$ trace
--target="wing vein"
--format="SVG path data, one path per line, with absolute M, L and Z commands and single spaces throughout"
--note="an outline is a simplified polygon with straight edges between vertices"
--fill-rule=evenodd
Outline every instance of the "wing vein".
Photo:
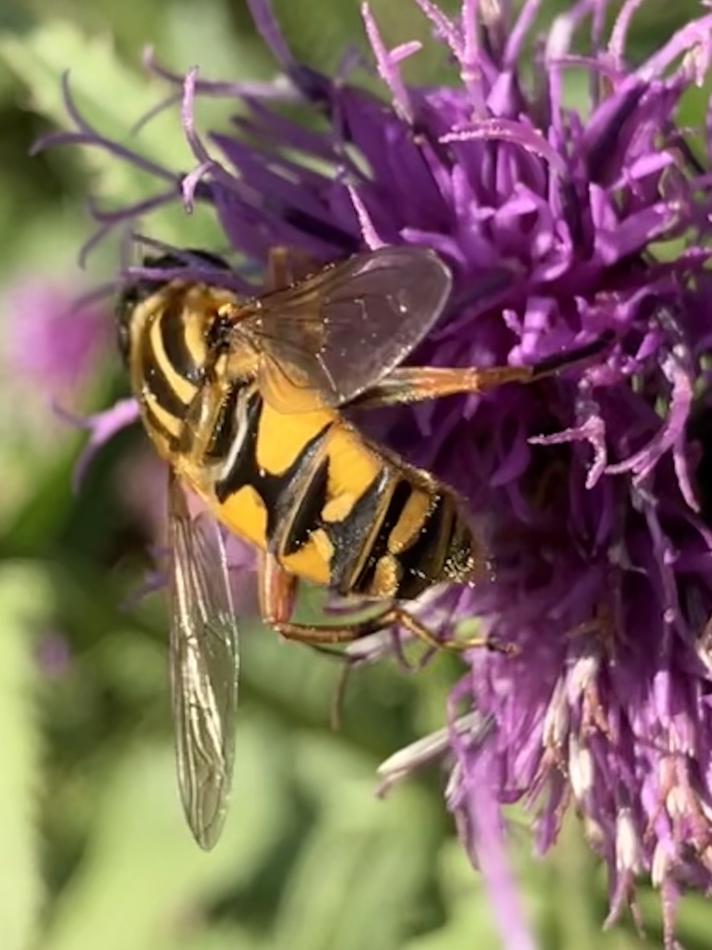
M 172 619 L 171 626 L 171 676 L 179 788 L 187 820 L 196 839 L 203 848 L 210 848 L 215 844 L 222 828 L 232 779 L 238 667 L 238 633 L 225 550 L 219 527 L 205 515 L 192 519 L 179 480 L 172 474 L 169 485 L 169 521 L 171 540 Z

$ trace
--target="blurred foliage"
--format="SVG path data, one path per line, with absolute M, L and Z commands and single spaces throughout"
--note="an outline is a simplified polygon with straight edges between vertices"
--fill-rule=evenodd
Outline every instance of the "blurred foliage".
M 342 731 L 329 729 L 329 708 L 340 670 L 329 658 L 286 644 L 253 624 L 245 632 L 242 700 L 234 803 L 223 839 L 213 854 L 200 853 L 185 828 L 174 785 L 166 663 L 165 617 L 158 597 L 125 607 L 147 567 L 148 530 L 120 489 L 120 461 L 142 451 L 138 433 L 124 435 L 99 455 L 78 497 L 70 493 L 71 467 L 78 439 L 22 387 L 22 379 L 3 384 L 0 449 L 4 491 L 0 504 L 0 836 L 4 857 L 0 905 L 1 950 L 163 950 L 226 950 L 275 947 L 293 950 L 448 950 L 469 946 L 495 950 L 500 944 L 485 887 L 464 857 L 442 803 L 442 776 L 433 771 L 392 792 L 385 802 L 374 798 L 376 764 L 396 749 L 442 724 L 446 692 L 459 673 L 455 661 L 441 657 L 416 679 L 386 666 L 356 674 L 349 685 Z M 28 160 L 28 148 L 37 135 L 66 120 L 59 93 L 61 75 L 67 68 L 80 106 L 106 133 L 122 137 L 163 92 L 139 67 L 141 47 L 152 42 L 163 61 L 179 71 L 197 63 L 215 78 L 269 78 L 275 65 L 254 34 L 243 0 L 173 0 L 153 5 L 131 0 L 5 0 L 0 15 L 1 284 L 58 276 L 78 288 L 110 275 L 117 248 L 98 251 L 86 276 L 73 269 L 76 252 L 89 231 L 84 205 L 89 180 L 107 198 L 132 200 L 146 185 L 140 174 L 92 155 L 60 150 Z M 515 813 L 512 853 L 527 906 L 546 950 L 629 949 L 660 945 L 658 895 L 641 894 L 650 938 L 637 937 L 628 921 L 602 934 L 606 905 L 605 879 L 572 819 L 553 854 L 542 862 L 532 859 L 525 816 Z M 277 0 L 276 5 L 297 55 L 312 65 L 334 70 L 348 46 L 365 48 L 357 0 Z M 647 4 L 637 16 L 632 55 L 642 57 L 698 6 L 688 1 L 671 5 Z M 147 155 L 190 163 L 175 113 L 170 111 L 137 133 Z M 406 0 L 373 0 L 388 42 L 429 36 L 428 26 Z M 679 937 L 690 950 L 709 947 L 712 913 L 701 896 L 683 901 Z M 411 80 L 447 82 L 450 65 L 433 44 L 409 67 Z M 151 231 L 181 244 L 186 221 L 180 208 L 162 214 Z M 103 406 L 119 391 L 117 373 L 99 373 L 85 404 Z M 213 223 L 198 216 L 190 221 L 191 244 L 214 246 Z M 0 343 L 13 333 L 13 314 L 4 307 Z M 702 97 L 686 105 L 690 122 L 699 121 Z M 543 4 L 549 19 L 564 2 Z

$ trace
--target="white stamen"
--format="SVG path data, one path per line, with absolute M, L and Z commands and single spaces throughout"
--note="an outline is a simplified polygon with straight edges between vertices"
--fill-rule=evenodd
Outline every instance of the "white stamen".
M 583 800 L 592 789 L 594 774 L 594 764 L 592 755 L 589 749 L 581 743 L 578 737 L 573 732 L 569 738 L 569 778 L 575 796 L 579 801 Z
M 573 26 L 569 17 L 565 16 L 557 16 L 551 26 L 546 47 L 546 56 L 547 60 L 558 58 L 568 53 L 571 45 Z
M 631 872 L 636 875 L 641 872 L 643 865 L 640 845 L 635 827 L 631 816 L 630 809 L 624 808 L 618 813 L 616 827 L 616 867 L 619 873 Z
M 569 706 L 566 700 L 564 683 L 560 678 L 555 685 L 544 719 L 543 728 L 543 743 L 547 748 L 558 749 L 562 747 L 569 728 Z
M 600 655 L 590 652 L 577 658 L 573 665 L 568 678 L 569 689 L 568 692 L 568 699 L 570 703 L 576 702 L 594 680 L 599 670 L 600 664 Z
M 667 850 L 667 846 L 664 842 L 659 841 L 656 846 L 653 855 L 651 870 L 651 882 L 654 887 L 660 887 L 667 875 L 671 860 Z
M 584 816 L 584 833 L 587 840 L 594 850 L 598 850 L 603 847 L 606 841 L 606 837 L 601 826 L 596 820 L 589 816 Z
M 712 824 L 712 807 L 705 800 L 698 797 L 697 804 L 700 809 L 709 822 Z
M 379 790 L 380 794 L 387 792 L 391 786 L 402 780 L 422 765 L 443 754 L 450 744 L 451 731 L 449 727 L 445 727 L 412 743 L 396 752 L 378 766 L 377 773 L 382 780 Z M 482 740 L 491 726 L 491 720 L 474 711 L 461 717 L 455 722 L 454 727 L 458 735 L 469 735 L 471 740 L 477 742 Z
M 444 793 L 445 800 L 451 809 L 455 803 L 456 796 L 460 788 L 463 771 L 461 763 L 458 760 L 454 765 L 448 778 Z
M 669 791 L 665 798 L 665 802 L 668 813 L 673 820 L 684 818 L 688 810 L 686 800 L 687 796 L 683 788 L 678 785 L 674 785 Z

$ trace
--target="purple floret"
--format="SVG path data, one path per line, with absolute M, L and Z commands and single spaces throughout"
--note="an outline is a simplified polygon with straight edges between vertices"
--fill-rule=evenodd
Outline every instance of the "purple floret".
M 26 278 L 23 282 L 13 285 L 6 294 L 3 303 L 7 312 L 12 315 L 12 333 L 8 335 L 3 348 L 5 369 L 16 384 L 27 387 L 27 391 L 39 391 L 56 400 L 77 393 L 94 373 L 98 360 L 106 353 L 108 341 L 114 334 L 106 318 L 106 309 L 89 301 L 84 304 L 70 288 L 58 282 Z
M 474 735 L 453 726 L 448 801 L 473 860 L 485 870 L 509 948 L 530 946 L 503 856 L 507 830 L 500 807 L 521 801 L 533 811 L 539 851 L 552 846 L 569 803 L 580 813 L 587 838 L 610 869 L 610 921 L 633 899 L 635 878 L 648 874 L 663 893 L 666 945 L 672 947 L 675 899 L 685 886 L 708 890 L 712 884 L 712 418 L 708 385 L 712 336 L 711 222 L 712 192 L 708 131 L 682 129 L 675 119 L 682 95 L 707 75 L 712 47 L 712 14 L 690 22 L 644 63 L 632 67 L 625 59 L 626 36 L 639 0 L 624 3 L 607 41 L 603 33 L 605 0 L 579 0 L 536 42 L 531 83 L 520 69 L 540 3 L 528 0 L 515 20 L 507 2 L 464 0 L 460 18 L 451 20 L 428 0 L 415 0 L 460 76 L 454 87 L 416 88 L 405 83 L 399 65 L 420 49 L 416 42 L 389 50 L 367 5 L 364 22 L 388 102 L 295 62 L 265 0 L 250 0 L 253 17 L 290 82 L 264 91 L 203 82 L 189 72 L 182 93 L 183 126 L 196 159 L 195 171 L 160 170 L 156 205 L 174 195 L 213 206 L 238 260 L 262 267 L 271 246 L 288 244 L 324 262 L 387 243 L 434 247 L 454 271 L 455 288 L 447 314 L 412 357 L 414 363 L 473 366 L 534 364 L 610 335 L 615 342 L 599 359 L 528 387 L 508 386 L 483 398 L 452 399 L 394 411 L 369 424 L 388 445 L 460 490 L 488 538 L 494 569 L 492 580 L 473 589 L 450 589 L 423 605 L 423 615 L 450 632 L 462 618 L 478 616 L 491 636 L 518 649 L 515 656 L 480 650 L 468 654 L 469 671 L 453 692 L 451 719 L 473 710 L 488 727 Z M 194 122 L 194 99 L 201 94 L 236 97 L 243 107 L 230 130 L 204 135 Z M 587 71 L 592 98 L 581 113 L 565 105 L 566 71 Z M 95 137 L 75 114 L 77 133 L 61 133 L 54 141 L 100 144 L 129 161 L 126 150 Z M 307 129 L 278 109 L 280 95 L 313 108 L 317 122 Z M 572 34 L 582 25 L 594 44 L 586 57 L 572 53 Z M 148 209 L 148 202 L 112 212 L 103 222 L 122 222 Z M 210 277 L 196 262 L 186 261 L 186 273 Z

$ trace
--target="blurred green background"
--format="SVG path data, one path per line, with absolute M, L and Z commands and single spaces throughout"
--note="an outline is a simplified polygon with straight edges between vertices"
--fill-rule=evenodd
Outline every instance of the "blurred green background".
M 443 776 L 435 769 L 394 790 L 384 802 L 374 798 L 376 765 L 399 747 L 443 725 L 446 693 L 460 672 L 451 658 L 439 658 L 417 678 L 386 665 L 359 672 L 352 679 L 340 732 L 329 728 L 329 710 L 339 671 L 333 662 L 302 647 L 283 645 L 253 622 L 245 630 L 235 795 L 225 835 L 213 854 L 199 852 L 184 824 L 175 788 L 166 664 L 166 622 L 160 596 L 129 604 L 151 562 L 147 551 L 157 518 L 154 464 L 138 431 L 123 434 L 99 455 L 78 495 L 71 492 L 71 470 L 82 438 L 53 415 L 46 395 L 14 369 L 8 355 L 23 329 L 12 303 L 13 288 L 55 281 L 72 294 L 108 278 L 116 261 L 116 243 L 99 251 L 84 274 L 76 265 L 77 249 L 90 231 L 85 202 L 88 185 L 118 200 L 141 195 L 141 177 L 96 155 L 63 150 L 28 159 L 28 147 L 38 135 L 64 120 L 59 97 L 60 75 L 68 67 L 82 107 L 107 130 L 128 140 L 128 129 L 164 92 L 139 66 L 143 45 L 153 43 L 163 61 L 178 71 L 202 63 L 205 75 L 232 80 L 271 77 L 274 64 L 255 36 L 242 0 L 171 0 L 150 4 L 132 0 L 36 0 L 5 2 L 0 11 L 0 298 L 4 301 L 0 326 L 0 472 L 0 937 L 1 950 L 209 950 L 267 948 L 298 950 L 434 950 L 500 947 L 484 888 L 457 843 L 442 801 Z M 571 820 L 556 850 L 542 863 L 533 859 L 524 815 L 514 813 L 513 858 L 527 907 L 543 948 L 636 948 L 661 945 L 657 896 L 641 888 L 648 940 L 636 935 L 628 919 L 604 935 L 606 881 Z M 364 46 L 357 0 L 284 0 L 276 5 L 295 51 L 310 64 L 333 70 L 347 45 Z M 693 1 L 662 7 L 653 1 L 638 16 L 631 55 L 641 57 L 698 7 Z M 118 362 L 108 352 L 79 391 L 61 395 L 82 412 L 103 407 L 124 391 Z M 387 39 L 428 38 L 428 27 L 407 0 L 374 0 Z M 712 908 L 693 895 L 683 901 L 679 937 L 689 949 L 710 947 Z M 176 166 L 185 152 L 174 112 L 141 135 L 144 149 Z M 211 222 L 193 219 L 188 241 L 184 214 L 176 208 L 149 227 L 178 244 L 215 245 Z M 419 58 L 410 78 L 436 80 L 448 74 L 439 51 L 433 44 Z M 545 19 L 563 4 L 544 3 Z

